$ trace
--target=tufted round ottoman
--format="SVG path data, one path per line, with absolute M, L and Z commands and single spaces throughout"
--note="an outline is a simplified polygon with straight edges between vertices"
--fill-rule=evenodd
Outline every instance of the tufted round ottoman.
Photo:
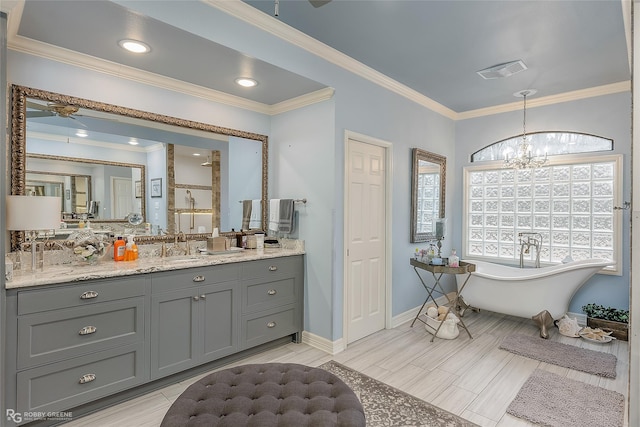
M 188 387 L 171 406 L 163 419 L 161 427 L 189 426 L 230 427 L 253 426 L 257 427 L 286 426 L 296 427 L 315 426 L 319 427 L 330 426 L 353 427 L 366 425 L 363 408 L 355 393 L 341 380 L 333 374 L 322 369 L 289 363 L 270 363 L 238 366 L 210 374 Z

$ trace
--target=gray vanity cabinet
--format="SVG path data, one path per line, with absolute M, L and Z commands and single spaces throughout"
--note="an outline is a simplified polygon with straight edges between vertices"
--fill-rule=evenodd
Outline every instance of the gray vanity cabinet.
M 140 386 L 137 390 L 150 390 L 155 386 L 149 383 L 180 372 L 268 342 L 291 336 L 299 342 L 303 326 L 304 261 L 302 255 L 254 260 L 139 274 L 108 279 L 88 280 L 27 288 L 8 289 L 7 293 L 6 330 L 7 367 L 5 407 L 21 412 L 50 411 L 66 411 L 88 403 L 99 406 L 101 398 L 118 400 L 118 393 Z
M 44 411 L 57 411 L 76 406 L 143 383 L 148 380 L 145 364 L 145 307 L 146 279 L 143 275 L 124 278 L 105 280 L 96 280 L 64 285 L 14 291 L 8 294 L 8 312 L 13 313 L 8 319 L 8 342 L 17 342 L 6 347 L 14 353 L 8 353 L 8 363 L 13 366 L 9 380 L 15 384 L 15 402 L 9 401 L 7 406 L 21 412 Z
M 242 288 L 242 313 L 241 342 L 243 348 L 250 348 L 294 333 L 296 342 L 300 342 L 300 332 L 303 327 L 302 311 L 303 299 L 303 263 L 302 256 L 287 257 L 261 260 L 242 264 L 241 278 Z
M 234 353 L 239 350 L 238 317 L 239 309 L 238 264 L 204 267 L 157 274 L 153 276 L 151 310 L 151 379 L 157 379 Z

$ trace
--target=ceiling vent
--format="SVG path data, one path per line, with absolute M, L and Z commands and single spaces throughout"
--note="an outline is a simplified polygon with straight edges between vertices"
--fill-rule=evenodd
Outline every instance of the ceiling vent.
M 503 78 L 511 76 L 527 69 L 527 67 L 522 60 L 518 60 L 510 62 L 496 65 L 491 67 L 481 70 L 477 72 L 482 78 L 487 79 L 492 79 Z

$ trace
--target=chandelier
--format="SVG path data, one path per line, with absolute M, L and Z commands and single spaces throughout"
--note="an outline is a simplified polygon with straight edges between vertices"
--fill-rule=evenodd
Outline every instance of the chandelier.
M 527 141 L 526 128 L 526 100 L 528 95 L 532 95 L 538 92 L 534 89 L 529 89 L 514 93 L 514 96 L 523 97 L 523 130 L 522 141 L 518 146 L 516 151 L 513 156 L 509 156 L 513 151 L 505 151 L 504 167 L 507 168 L 519 169 L 536 168 L 543 166 L 548 160 L 546 150 L 543 158 L 538 153 L 534 156 L 531 144 Z

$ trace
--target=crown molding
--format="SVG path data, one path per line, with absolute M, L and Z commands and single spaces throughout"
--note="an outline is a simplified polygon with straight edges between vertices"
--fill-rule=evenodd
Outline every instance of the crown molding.
M 268 115 L 278 114 L 329 99 L 333 96 L 334 89 L 328 88 L 270 105 L 250 100 L 200 86 L 191 84 L 171 78 L 98 58 L 19 36 L 15 36 L 8 44 L 8 48 L 17 51 L 71 65 L 149 85 L 166 89 L 215 102 Z
M 533 108 L 580 100 L 583 99 L 618 93 L 625 92 L 631 92 L 631 81 L 623 81 L 621 82 L 605 85 L 548 96 L 537 98 L 527 99 L 527 108 Z M 520 110 L 522 107 L 522 102 L 518 101 L 512 103 L 463 112 L 457 114 L 456 120 L 463 120 L 480 117 L 493 115 Z
M 375 70 L 284 23 L 275 19 L 240 0 L 201 0 L 205 3 L 230 15 L 299 47 L 365 79 L 394 92 L 412 101 L 448 118 L 455 119 L 456 112 Z
M 332 98 L 335 91 L 333 88 L 328 87 L 317 91 L 294 98 L 272 105 L 270 109 L 270 114 L 275 115 L 307 106 L 313 104 L 327 100 Z

